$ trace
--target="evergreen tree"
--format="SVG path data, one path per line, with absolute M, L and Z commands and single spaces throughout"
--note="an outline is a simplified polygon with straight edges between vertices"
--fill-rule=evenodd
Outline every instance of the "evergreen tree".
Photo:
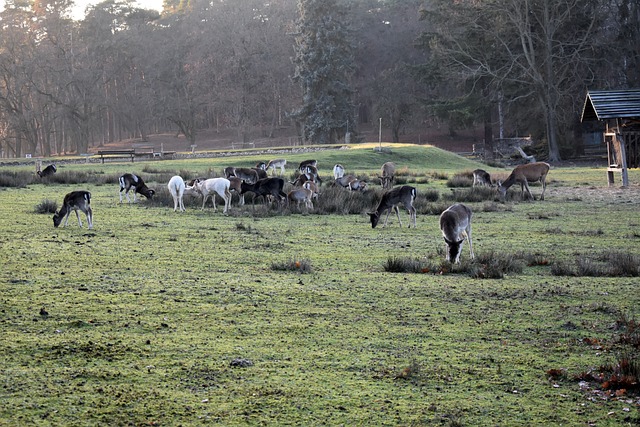
M 298 0 L 299 17 L 296 26 L 295 48 L 296 54 L 294 59 L 295 69 L 294 80 L 301 85 L 303 96 L 302 107 L 292 114 L 302 126 L 304 140 L 319 144 L 334 143 L 346 130 L 353 131 L 354 119 L 353 91 L 350 79 L 354 71 L 353 54 L 354 48 L 351 42 L 350 30 L 345 22 L 347 9 L 336 0 Z

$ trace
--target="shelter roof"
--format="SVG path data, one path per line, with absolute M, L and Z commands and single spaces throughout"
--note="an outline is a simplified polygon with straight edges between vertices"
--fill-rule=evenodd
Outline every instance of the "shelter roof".
M 628 90 L 613 90 L 589 91 L 587 94 L 581 118 L 582 121 L 593 120 L 602 120 L 620 118 L 640 118 L 640 89 L 630 89 Z

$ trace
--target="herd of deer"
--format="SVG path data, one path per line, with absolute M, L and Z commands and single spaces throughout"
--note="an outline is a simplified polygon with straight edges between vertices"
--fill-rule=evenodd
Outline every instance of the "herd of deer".
M 258 197 L 283 202 L 303 204 L 308 209 L 313 208 L 313 200 L 318 198 L 318 187 L 321 183 L 316 160 L 307 160 L 300 163 L 295 181 L 290 183 L 296 187 L 287 193 L 283 191 L 285 180 L 281 177 L 269 177 L 266 171 L 271 170 L 273 176 L 278 169 L 280 176 L 284 176 L 286 159 L 275 159 L 267 163 L 261 162 L 253 168 L 243 168 L 229 167 L 224 170 L 225 178 L 195 179 L 187 183 L 179 176 L 172 177 L 168 184 L 168 189 L 174 200 L 174 211 L 185 211 L 183 200 L 185 194 L 203 197 L 202 210 L 210 196 L 216 212 L 216 193 L 225 201 L 224 213 L 228 213 L 231 203 L 231 192 L 238 193 L 240 206 L 244 204 L 244 194 L 248 192 L 254 193 L 253 204 Z M 402 204 L 409 214 L 409 227 L 416 227 L 416 210 L 413 204 L 418 194 L 415 187 L 404 185 L 394 188 L 395 164 L 387 161 L 381 168 L 380 183 L 385 192 L 375 210 L 368 213 L 372 228 L 376 227 L 382 215 L 386 212 L 384 228 L 391 213 L 395 211 L 400 227 L 402 227 L 398 206 Z M 458 203 L 451 206 L 440 215 L 439 224 L 446 246 L 446 260 L 459 264 L 464 240 L 469 240 L 470 258 L 474 257 L 472 244 L 471 229 L 472 211 L 468 206 Z M 522 198 L 525 193 L 534 200 L 528 185 L 531 182 L 542 182 L 541 200 L 545 200 L 546 178 L 550 168 L 549 163 L 537 162 L 516 166 L 506 180 L 493 184 L 489 173 L 481 169 L 473 170 L 473 186 L 497 186 L 498 193 L 504 198 L 508 189 L 516 183 L 520 184 Z M 65 195 L 61 209 L 53 215 L 54 226 L 58 227 L 64 218 L 66 227 L 70 213 L 75 211 L 80 228 L 82 224 L 78 211 L 83 212 L 86 216 L 89 228 L 93 228 L 90 192 L 82 190 L 71 192 Z M 136 194 L 140 194 L 151 200 L 156 191 L 147 187 L 142 178 L 134 174 L 126 173 L 119 178 L 121 204 L 123 191 L 128 203 L 132 202 L 128 194 L 131 189 L 136 202 Z M 333 169 L 334 183 L 351 191 L 366 191 L 367 183 L 352 175 L 345 175 L 345 168 L 337 163 Z M 37 171 L 40 178 L 56 173 L 56 165 L 50 165 L 42 171 Z

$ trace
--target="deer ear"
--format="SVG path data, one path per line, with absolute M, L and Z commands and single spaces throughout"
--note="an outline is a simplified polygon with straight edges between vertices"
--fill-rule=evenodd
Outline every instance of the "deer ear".
M 502 182 L 501 180 L 497 180 L 496 186 L 497 185 L 498 187 L 502 186 Z

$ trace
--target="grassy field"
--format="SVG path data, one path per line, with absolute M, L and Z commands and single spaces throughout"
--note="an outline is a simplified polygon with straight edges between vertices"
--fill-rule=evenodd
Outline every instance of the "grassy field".
M 388 227 L 372 229 L 365 211 L 346 215 L 267 210 L 262 206 L 233 207 L 230 215 L 200 209 L 200 201 L 188 199 L 186 213 L 174 213 L 165 192 L 170 175 L 218 176 L 225 166 L 249 166 L 266 159 L 256 156 L 100 164 L 59 164 L 58 176 L 88 174 L 88 184 L 33 183 L 24 188 L 0 188 L 0 373 L 0 425 L 223 425 L 550 426 L 615 426 L 640 424 L 638 384 L 621 377 L 639 370 L 640 288 L 637 275 L 587 275 L 585 267 L 602 264 L 611 253 L 614 265 L 625 254 L 640 258 L 640 170 L 630 170 L 631 189 L 607 188 L 605 168 L 553 167 L 545 201 L 523 202 L 516 197 L 467 203 L 474 210 L 473 233 L 476 256 L 522 263 L 500 279 L 480 279 L 463 270 L 447 270 L 437 216 L 423 199 L 416 229 L 400 228 L 392 216 Z M 348 171 L 374 180 L 383 161 L 394 161 L 408 184 L 440 194 L 435 206 L 452 204 L 456 190 L 446 185 L 455 174 L 480 167 L 506 177 L 509 170 L 488 167 L 432 147 L 394 146 L 392 154 L 375 154 L 371 147 L 286 155 L 290 172 L 301 159 L 318 158 L 321 176 L 328 178 L 335 163 L 342 163 Z M 53 228 L 51 213 L 36 213 L 36 207 L 47 200 L 61 205 L 63 195 L 75 189 L 91 190 L 95 229 L 79 228 L 73 213 L 67 228 Z M 119 204 L 116 177 L 125 172 L 139 173 L 161 196 L 158 201 Z M 439 267 L 421 273 L 390 273 L 384 267 L 391 260 L 415 260 Z M 0 175 L 33 170 L 33 166 L 4 166 Z M 469 251 L 466 243 L 461 257 L 468 266 Z M 541 186 L 532 186 L 533 194 L 540 195 Z

